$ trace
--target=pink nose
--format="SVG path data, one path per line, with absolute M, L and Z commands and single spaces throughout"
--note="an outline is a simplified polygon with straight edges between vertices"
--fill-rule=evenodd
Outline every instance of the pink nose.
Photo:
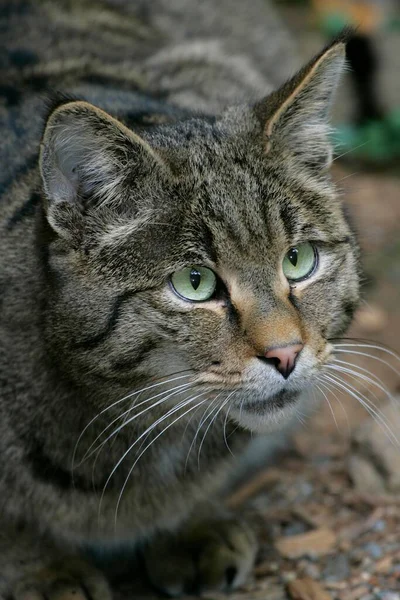
M 281 347 L 271 348 L 264 353 L 265 358 L 271 360 L 277 369 L 286 380 L 292 372 L 294 370 L 297 356 L 301 351 L 304 345 L 300 343 Z

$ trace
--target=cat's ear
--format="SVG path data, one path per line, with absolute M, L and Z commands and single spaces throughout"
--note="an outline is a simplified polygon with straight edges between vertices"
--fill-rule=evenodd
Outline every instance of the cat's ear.
M 330 109 L 337 85 L 345 64 L 345 41 L 350 33 L 346 33 L 324 50 L 278 90 L 259 103 L 256 107 L 256 113 L 262 123 L 264 136 L 263 141 L 266 153 L 277 151 L 292 156 L 303 166 L 308 167 L 317 172 L 328 169 L 332 160 L 332 149 L 329 137 L 330 132 L 329 119 Z
M 82 216 L 89 208 L 105 206 L 111 207 L 123 200 L 127 183 L 132 182 L 136 174 L 142 177 L 162 164 L 162 160 L 145 141 L 107 113 L 84 101 L 71 101 L 60 106 L 51 113 L 47 121 L 41 146 L 40 167 L 46 199 L 46 211 L 48 220 L 55 231 L 65 238 L 77 237 L 77 229 L 82 228 Z

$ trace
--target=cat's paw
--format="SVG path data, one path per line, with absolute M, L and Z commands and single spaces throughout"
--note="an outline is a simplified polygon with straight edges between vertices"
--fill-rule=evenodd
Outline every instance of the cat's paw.
M 65 559 L 23 577 L 13 586 L 11 597 L 15 600 L 111 600 L 112 596 L 109 586 L 101 573 L 84 562 L 78 559 Z
M 227 519 L 202 521 L 191 525 L 181 533 L 176 535 L 165 535 L 157 538 L 144 550 L 144 560 L 151 583 L 159 590 L 171 596 L 178 596 L 185 593 L 201 594 L 210 591 L 230 591 L 243 584 L 247 578 L 253 566 L 257 549 L 256 537 L 252 529 L 245 521 L 234 517 Z

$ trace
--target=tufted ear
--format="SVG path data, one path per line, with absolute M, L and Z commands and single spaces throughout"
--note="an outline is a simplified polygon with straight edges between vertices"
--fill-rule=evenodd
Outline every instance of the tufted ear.
M 123 193 L 128 184 L 135 180 L 135 175 L 140 178 L 162 166 L 162 160 L 145 141 L 107 113 L 83 101 L 72 101 L 58 107 L 50 115 L 47 121 L 41 146 L 40 167 L 47 204 L 46 210 L 49 223 L 58 234 L 65 238 L 76 238 L 82 226 L 83 216 L 89 209 L 115 205 L 122 202 L 127 195 Z
M 265 149 L 267 153 L 277 151 L 295 158 L 298 163 L 317 172 L 328 168 L 332 160 L 332 150 L 329 138 L 330 129 L 329 124 L 329 112 L 337 85 L 345 63 L 345 40 L 350 33 L 346 33 L 324 50 L 278 90 L 259 103 L 256 107 L 256 113 L 263 125 Z

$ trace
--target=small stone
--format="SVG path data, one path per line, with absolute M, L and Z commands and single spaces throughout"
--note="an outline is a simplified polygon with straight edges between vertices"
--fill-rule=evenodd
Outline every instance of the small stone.
M 345 554 L 338 554 L 330 559 L 328 565 L 323 571 L 322 578 L 328 582 L 341 581 L 349 577 L 350 573 L 350 568 L 348 559 Z
M 363 560 L 362 564 L 364 568 L 368 568 L 368 570 L 371 566 L 373 561 L 371 557 L 369 556 L 365 556 Z
M 292 600 L 331 600 L 331 596 L 318 582 L 306 577 L 301 579 L 296 579 L 288 584 L 287 589 L 289 595 Z
M 302 521 L 295 521 L 297 522 L 290 523 L 284 527 L 283 532 L 282 532 L 284 536 L 291 536 L 304 533 L 309 530 L 309 527 Z
M 308 561 L 302 561 L 299 565 L 299 566 L 301 570 L 301 574 L 308 577 L 312 579 L 319 579 L 321 575 L 320 568 L 318 564 Z
M 373 558 L 375 559 L 379 559 L 383 556 L 382 547 L 377 544 L 373 542 L 370 542 L 364 546 L 365 551 Z
M 254 573 L 256 577 L 262 577 L 276 573 L 279 569 L 279 565 L 275 562 L 271 562 L 269 559 L 258 564 L 254 569 Z
M 392 569 L 392 573 L 398 577 L 400 577 L 400 563 L 395 563 L 397 564 L 394 564 Z
M 289 572 L 283 572 L 281 575 L 281 579 L 283 583 L 289 583 L 295 580 L 297 576 L 295 572 L 291 571 L 287 571 Z
M 385 521 L 381 519 L 375 522 L 372 528 L 372 531 L 379 532 L 383 532 L 386 528 L 386 521 Z
M 302 482 L 300 486 L 299 487 L 300 492 L 303 497 L 307 497 L 314 493 L 314 487 L 308 482 Z

